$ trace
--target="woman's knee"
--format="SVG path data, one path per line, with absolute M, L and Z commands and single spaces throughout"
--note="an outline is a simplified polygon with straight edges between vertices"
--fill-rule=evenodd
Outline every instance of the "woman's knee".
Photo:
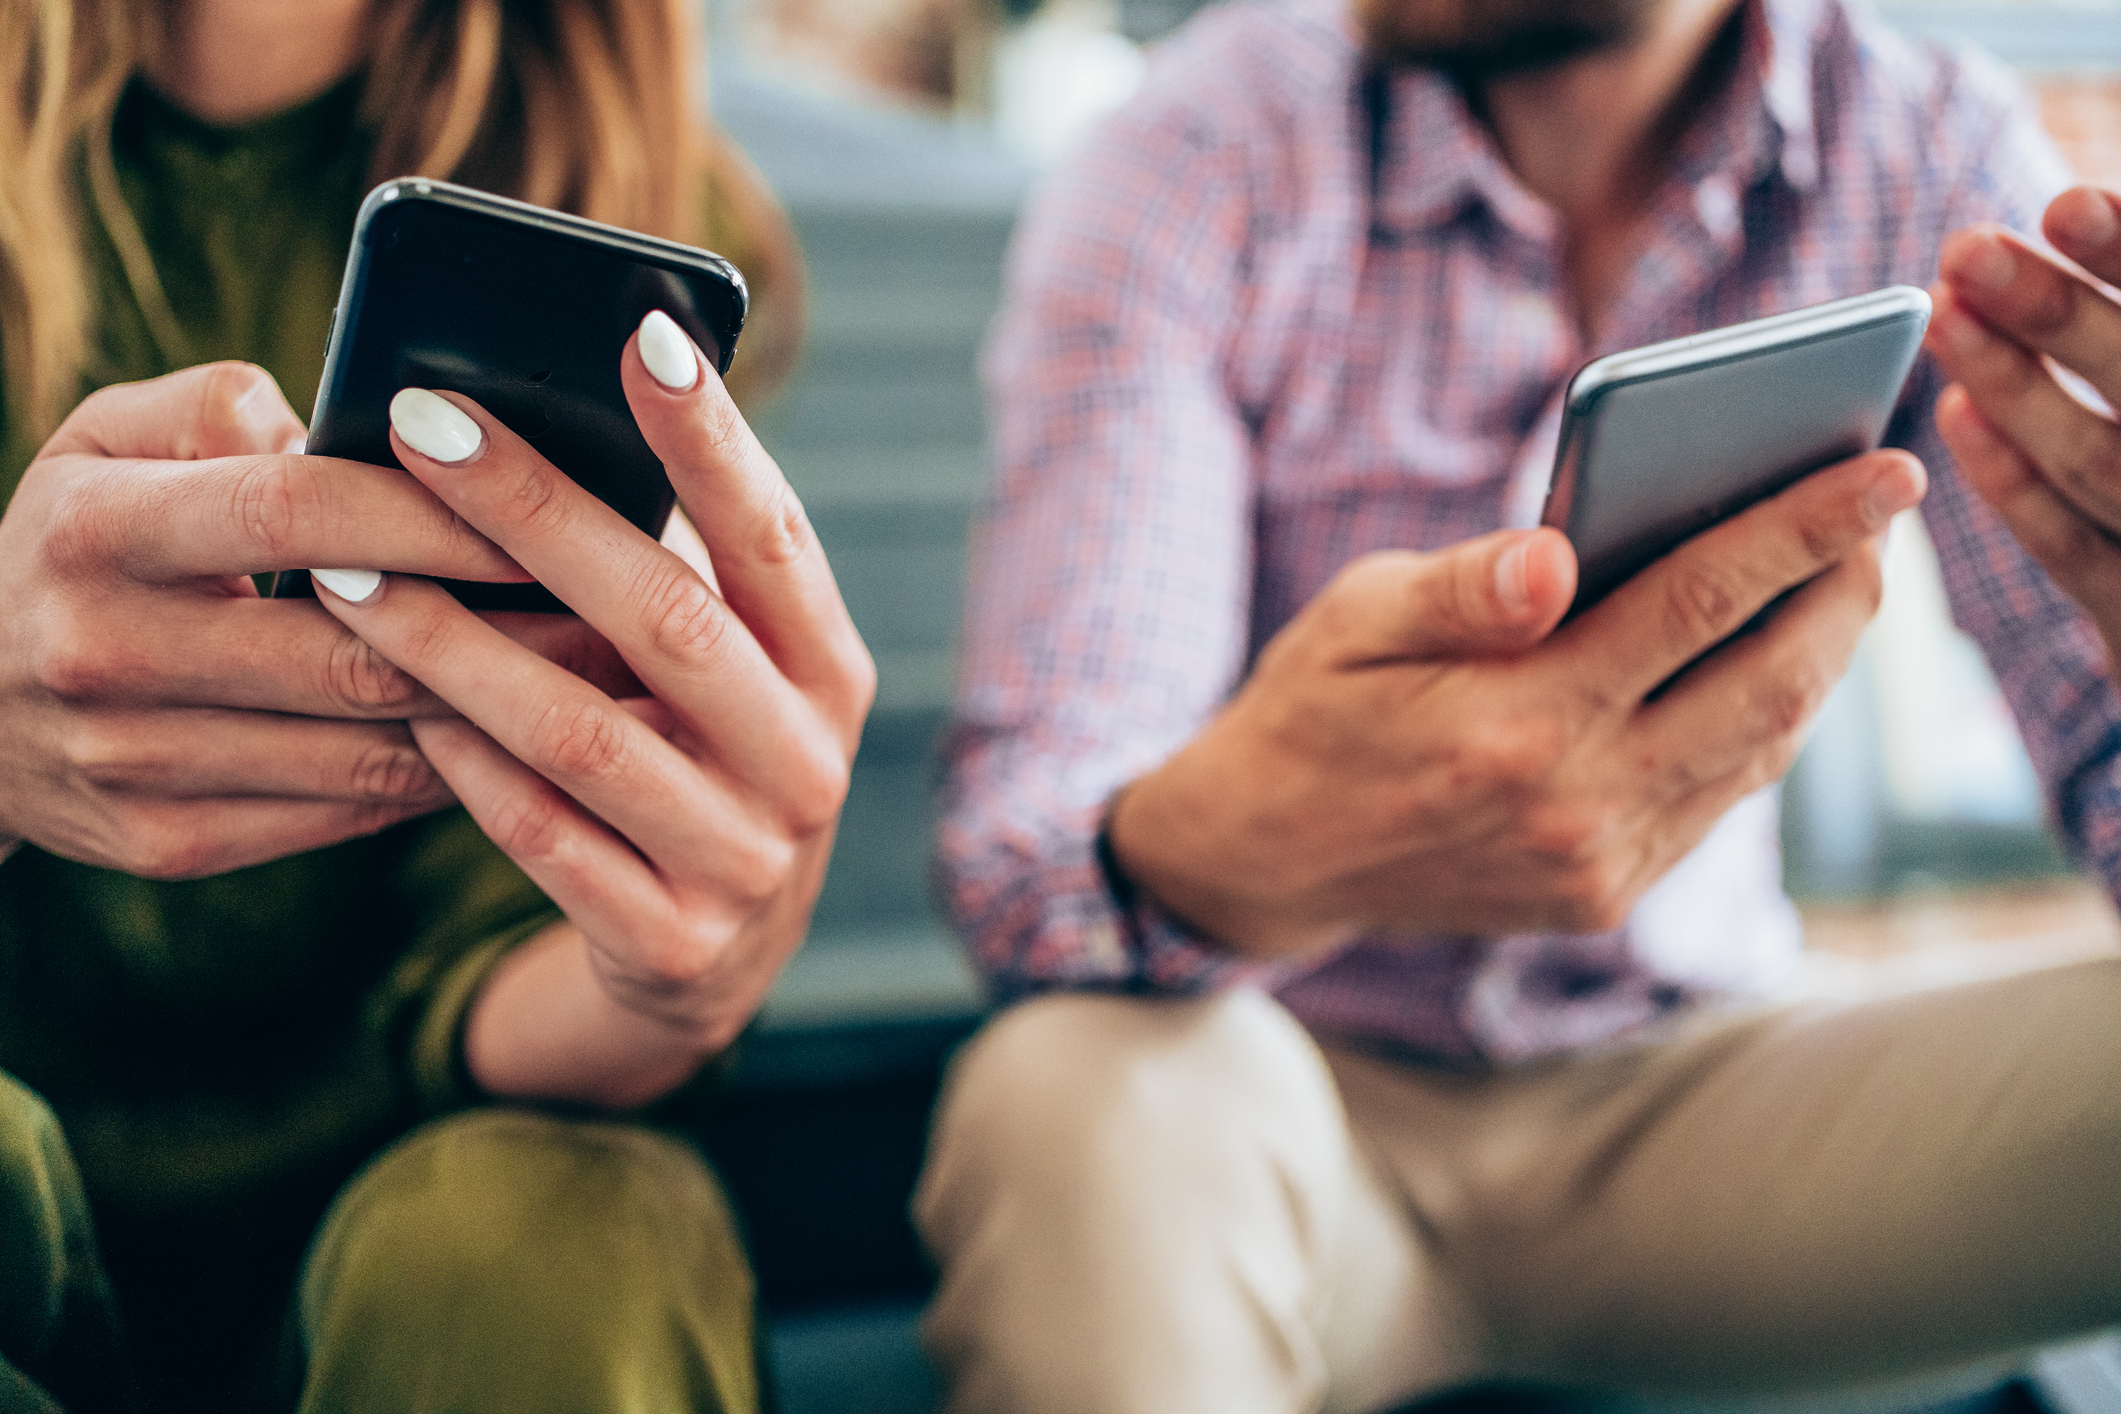
M 86 1231 L 86 1203 L 58 1121 L 40 1096 L 4 1072 L 0 1072 L 0 1271 L 8 1275 L 0 1285 L 0 1338 L 12 1345 L 45 1332 L 61 1320 L 77 1228 Z
M 750 1408 L 757 1404 L 752 1278 L 730 1209 L 710 1171 L 689 1144 L 645 1127 L 495 1108 L 428 1124 L 383 1154 L 342 1193 L 320 1232 L 303 1277 L 300 1314 L 311 1367 L 307 1409 L 563 1407 L 571 1399 L 587 1409 Z M 511 1403 L 524 1391 L 540 1391 L 528 1406 Z
M 116 1316 L 99 1258 L 85 1191 L 57 1118 L 38 1095 L 0 1071 L 0 1387 L 0 1407 L 12 1408 L 31 1380 L 65 1407 L 127 1408 L 132 1378 L 122 1349 Z

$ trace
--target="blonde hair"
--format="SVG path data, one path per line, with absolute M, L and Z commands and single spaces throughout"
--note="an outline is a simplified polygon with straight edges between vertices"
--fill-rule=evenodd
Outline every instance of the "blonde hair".
M 690 0 L 378 0 L 358 122 L 373 139 L 372 177 L 439 176 L 633 229 L 688 241 L 714 240 L 745 268 L 766 318 L 747 335 L 733 380 L 753 393 L 778 380 L 794 357 L 801 273 L 786 220 L 740 153 L 698 123 L 692 74 L 700 55 Z M 0 0 L 0 64 L 7 65 L 11 97 L 0 105 L 0 357 L 6 371 L 9 421 L 40 439 L 78 399 L 91 358 L 97 309 L 85 245 L 84 189 L 165 356 L 176 359 L 183 344 L 140 233 L 120 194 L 111 149 L 111 120 L 139 59 L 156 6 L 133 0 Z

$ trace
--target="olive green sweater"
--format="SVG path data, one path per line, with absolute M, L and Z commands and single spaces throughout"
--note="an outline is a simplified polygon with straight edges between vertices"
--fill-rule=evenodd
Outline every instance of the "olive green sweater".
M 0 866 L 0 1066 L 42 1094 L 63 1120 L 95 1202 L 107 1217 L 193 1228 L 316 1202 L 378 1145 L 422 1118 L 475 1099 L 460 1060 L 460 1027 L 477 986 L 500 953 L 556 917 L 556 909 L 458 810 L 326 849 L 211 879 L 163 884 L 74 863 L 25 845 Z M 200 125 L 137 85 L 123 99 L 113 137 L 118 173 L 181 331 L 182 348 L 159 347 L 109 240 L 91 236 L 101 302 L 99 384 L 147 378 L 204 360 L 242 358 L 267 367 L 305 419 L 318 385 L 331 310 L 366 174 L 350 85 L 296 110 L 232 132 Z M 11 496 L 31 452 L 0 423 L 0 497 Z

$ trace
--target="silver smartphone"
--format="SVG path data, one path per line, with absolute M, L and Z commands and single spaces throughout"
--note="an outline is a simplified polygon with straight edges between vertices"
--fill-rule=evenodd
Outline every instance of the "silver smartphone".
M 1580 369 L 1568 387 L 1556 465 L 1541 522 L 1564 531 L 1579 556 L 1579 578 L 1573 615 L 1690 537 L 1781 490 L 1807 473 L 1878 447 L 1920 347 L 1932 303 L 1920 288 L 1893 287 L 1601 358 Z

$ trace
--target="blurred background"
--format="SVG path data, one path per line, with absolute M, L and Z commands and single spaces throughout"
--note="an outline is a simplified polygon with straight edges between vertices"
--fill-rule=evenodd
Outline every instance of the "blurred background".
M 927 875 L 935 744 L 951 692 L 967 523 L 984 481 L 982 405 L 973 361 L 998 297 L 1007 237 L 1029 184 L 1140 82 L 1151 46 L 1201 5 L 1185 0 L 708 0 L 714 110 L 790 207 L 813 280 L 808 344 L 798 377 L 756 423 L 808 506 L 881 674 L 817 927 L 769 1003 L 730 1084 L 700 1119 L 749 1224 L 779 1358 L 783 1411 L 930 1409 L 935 1390 L 912 1347 L 911 1322 L 929 1278 L 903 1214 L 942 1063 L 983 1014 L 982 998 L 930 898 Z M 1893 537 L 1884 609 L 1786 788 L 1786 874 L 1810 921 L 1814 986 L 1830 992 L 1886 967 L 1915 981 L 1996 971 L 2121 948 L 2111 904 L 2072 873 L 2047 830 L 2034 777 L 1977 651 L 1951 627 L 1920 524 L 1909 520 Z M 1907 31 L 1989 49 L 2023 76 L 2079 172 L 2121 185 L 2121 0 L 1899 0 L 1882 10 Z M 1980 1408 L 2121 1414 L 2121 1354 L 2091 1352 L 2056 1365 L 2034 1395 L 1989 1395 Z

